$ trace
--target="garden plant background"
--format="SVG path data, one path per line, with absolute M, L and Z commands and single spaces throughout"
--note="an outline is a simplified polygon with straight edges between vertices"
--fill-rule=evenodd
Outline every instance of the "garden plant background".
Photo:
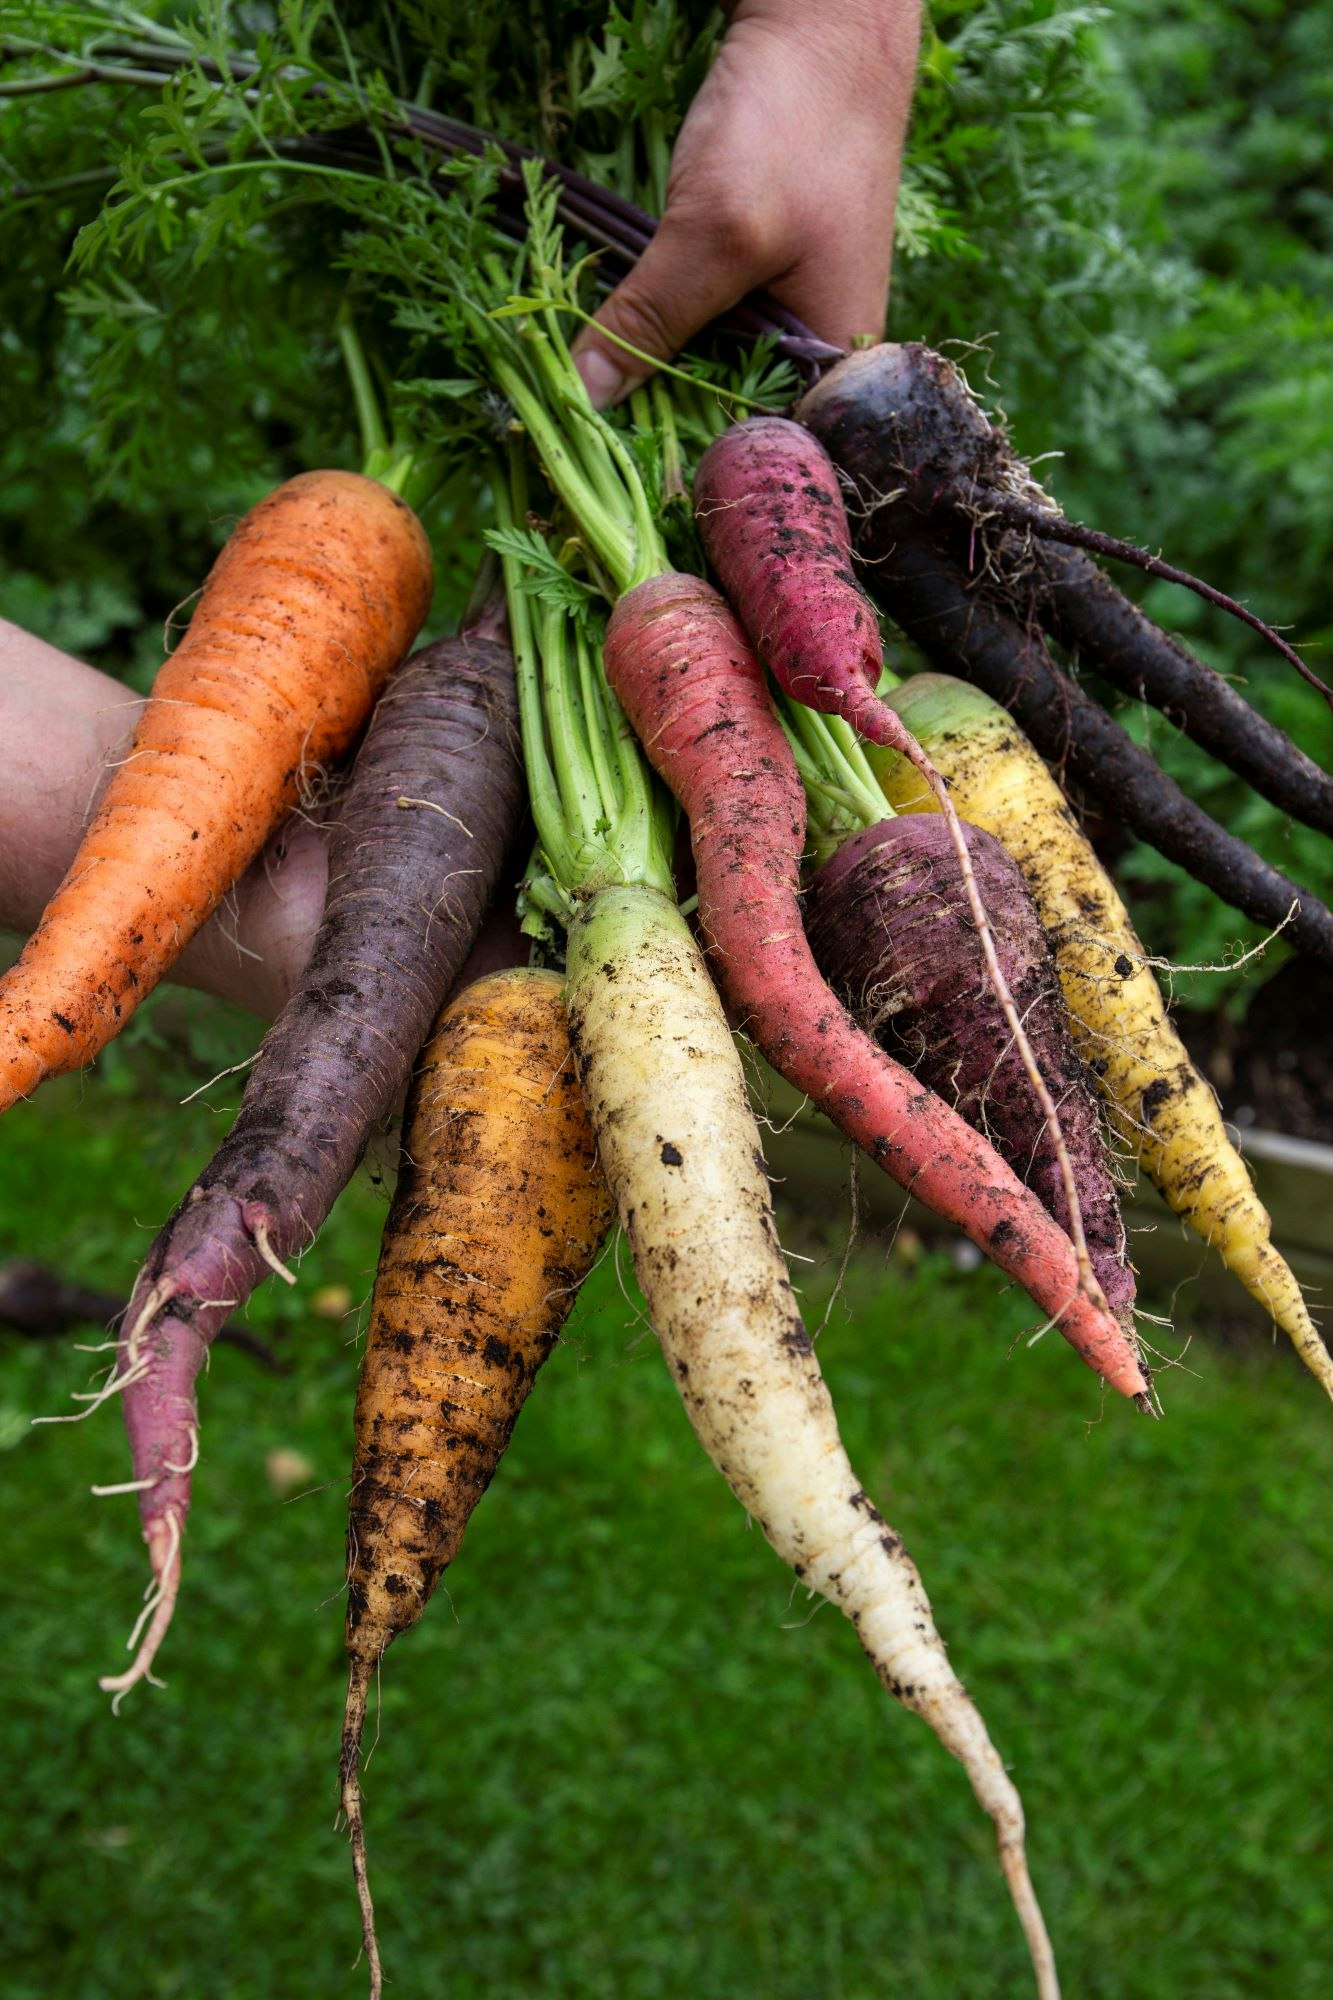
M 401 1994 L 998 1996 L 1025 1990 L 1022 1948 L 961 1776 L 867 1676 L 853 1634 L 800 1599 L 704 1462 L 614 1261 L 591 1284 L 432 1616 L 389 1658 L 366 1798 L 387 1969 Z M 1108 1408 L 1054 1342 L 1023 1346 L 1024 1304 L 935 1254 L 873 1243 L 854 1263 L 819 1347 L 852 1454 L 921 1563 L 945 1638 L 1026 1794 L 1032 1860 L 1071 1995 L 1323 1995 L 1331 1980 L 1327 1410 L 1256 1316 L 1224 1343 L 1201 1325 L 1155 1427 Z M 891 330 L 897 337 L 984 343 L 965 365 L 998 402 L 1069 512 L 1164 551 L 1292 629 L 1327 674 L 1333 529 L 1333 6 L 1175 4 L 1102 9 L 950 0 L 931 11 L 902 209 Z M 190 1575 L 159 1691 L 140 1691 L 113 1723 L 95 1676 L 113 1666 L 143 1574 L 131 1502 L 91 1500 L 88 1484 L 125 1477 L 115 1415 L 31 1434 L 29 1417 L 63 1408 L 87 1365 L 64 1344 L 3 1350 L 0 1473 L 9 1520 L 9 1869 L 0 1890 L 5 1990 L 17 1998 L 358 1993 L 350 1867 L 332 1823 L 343 1682 L 340 1581 L 357 1319 L 385 1210 L 384 1170 L 367 1170 L 342 1202 L 291 1298 L 260 1294 L 251 1313 L 292 1367 L 279 1381 L 223 1348 L 208 1380 Z M 98 191 L 35 199 L 30 188 L 104 158 L 115 99 L 75 91 L 0 105 L 0 613 L 144 688 L 158 660 L 163 620 L 195 588 L 227 519 L 292 470 L 357 456 L 316 250 L 298 283 L 278 218 L 256 228 L 253 256 L 182 269 L 180 286 L 69 279 L 65 259 Z M 177 1100 L 255 1044 L 250 1018 L 173 992 L 145 1011 L 92 1075 L 58 1083 L 0 1129 L 0 1248 L 125 1292 L 152 1231 L 215 1142 L 239 1091 L 231 1078 L 186 1108 Z M 480 10 L 449 4 L 394 9 L 418 46 L 436 45 L 435 102 L 539 143 L 565 36 L 605 17 L 598 5 Z M 1151 605 L 1328 765 L 1329 712 L 1248 634 L 1181 593 L 1150 585 Z M 1215 814 L 1328 898 L 1329 850 L 1140 714 L 1158 755 Z M 1195 964 L 1257 934 L 1137 847 L 1118 866 L 1155 949 Z M 817 1325 L 846 1232 L 808 1222 L 797 1244 Z M 1243 1012 L 1282 948 L 1258 970 L 1181 980 L 1188 997 Z M 465 533 L 444 560 L 437 623 L 448 625 L 476 545 Z M 321 1285 L 348 1288 L 346 1319 L 311 1310 Z M 274 1452 L 307 1461 L 293 1498 Z M 458 484 L 439 518 L 467 513 Z

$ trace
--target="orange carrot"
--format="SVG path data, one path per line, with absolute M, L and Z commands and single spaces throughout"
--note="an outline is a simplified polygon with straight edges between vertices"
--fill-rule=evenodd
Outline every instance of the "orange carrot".
M 383 1991 L 368 1876 L 358 1769 L 368 1692 L 389 1643 L 419 1620 L 506 1448 L 516 1419 L 611 1225 L 613 1211 L 571 1053 L 562 978 L 547 971 L 507 971 L 477 980 L 446 1007 L 425 1050 L 405 1112 L 401 1173 L 379 1260 L 355 1414 L 356 1447 L 349 1508 L 346 1643 L 350 1666 L 341 1760 L 342 1796 L 351 1839 L 373 2000 Z
M 298 800 L 304 775 L 349 748 L 386 677 L 410 645 L 429 608 L 433 578 L 429 542 L 408 506 L 379 482 L 354 472 L 322 471 L 298 476 L 267 496 L 239 523 L 206 582 L 186 636 L 160 671 L 131 746 L 39 928 L 0 987 L 0 1112 L 46 1079 L 92 1061 L 156 984 Z

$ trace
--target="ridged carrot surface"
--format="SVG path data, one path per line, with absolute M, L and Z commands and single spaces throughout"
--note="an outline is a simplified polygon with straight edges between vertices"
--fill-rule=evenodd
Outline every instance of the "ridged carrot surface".
M 368 1688 L 389 1643 L 419 1619 L 508 1443 L 517 1416 L 611 1224 L 612 1207 L 570 1051 L 563 981 L 553 973 L 517 971 L 478 980 L 447 1007 L 423 1056 L 406 1111 L 399 1182 L 383 1241 L 355 1412 L 356 1443 L 349 1514 L 346 1644 L 351 1665 L 342 1751 L 343 1801 L 351 1829 L 374 1996 L 380 1992 L 379 1962 L 366 1877 L 359 1789 L 360 1746 Z
M 979 943 L 959 882 L 949 831 L 939 814 L 894 816 L 853 836 L 813 875 L 805 897 L 805 925 L 817 966 L 858 1022 L 988 1139 L 1066 1232 L 1071 1227 L 1063 1181 L 1044 1120 L 989 983 Z M 1090 1078 L 1073 1045 L 1067 1012 L 1050 947 L 1021 872 L 1000 841 L 978 827 L 967 826 L 968 845 L 992 923 L 1001 964 L 1056 1103 L 1078 1191 L 1089 1256 L 1109 1307 L 1127 1331 L 1133 1328 L 1134 1276 L 1126 1257 L 1125 1231 Z
M 208 578 L 186 635 L 159 673 L 125 762 L 115 772 L 73 863 L 16 965 L 0 983 L 0 1112 L 51 1077 L 90 1062 L 156 984 L 299 798 L 303 782 L 350 747 L 390 669 L 404 656 L 429 607 L 434 575 L 429 544 L 411 509 L 379 482 L 348 471 L 318 471 L 294 478 L 262 500 L 235 529 Z

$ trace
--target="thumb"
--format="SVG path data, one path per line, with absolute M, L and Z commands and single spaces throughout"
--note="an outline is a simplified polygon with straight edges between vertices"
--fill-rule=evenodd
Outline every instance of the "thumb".
M 573 357 L 593 405 L 601 409 L 620 400 L 651 373 L 654 363 L 672 359 L 701 327 L 736 303 L 750 289 L 749 258 L 721 255 L 717 229 L 673 219 L 669 210 L 636 265 L 598 310 L 595 325 L 585 326 L 573 346 Z M 609 340 L 599 329 L 618 338 Z

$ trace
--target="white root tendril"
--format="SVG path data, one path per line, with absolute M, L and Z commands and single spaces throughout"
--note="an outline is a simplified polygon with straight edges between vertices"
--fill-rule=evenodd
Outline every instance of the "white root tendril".
M 273 1248 L 269 1238 L 268 1227 L 266 1221 L 261 1221 L 253 1227 L 251 1233 L 255 1246 L 264 1262 L 281 1278 L 289 1285 L 296 1286 L 298 1278 L 281 1260 Z
M 162 1280 L 151 1287 L 139 1311 L 131 1325 L 123 1331 L 122 1340 L 125 1351 L 128 1371 L 140 1366 L 139 1345 L 147 1326 L 160 1310 L 174 1298 L 179 1288 L 173 1280 Z
M 141 1479 L 113 1484 L 93 1485 L 89 1490 L 94 1497 L 108 1497 L 150 1490 L 160 1483 L 160 1475 L 153 1475 Z
M 225 1068 L 209 1078 L 180 1100 L 182 1106 L 190 1104 L 219 1081 L 248 1068 L 257 1060 L 259 1051 L 252 1053 L 237 1063 Z M 258 960 L 261 954 L 248 951 L 247 955 Z M 244 950 L 237 940 L 232 940 L 239 952 Z
M 166 1685 L 151 1672 L 153 1660 L 171 1621 L 179 1588 L 181 1527 L 179 1509 L 170 1508 L 162 1521 L 154 1522 L 147 1535 L 153 1576 L 147 1589 L 145 1602 L 126 1643 L 128 1651 L 138 1648 L 129 1667 L 121 1675 L 100 1677 L 99 1688 L 113 1694 L 112 1713 L 118 1714 L 124 1695 L 141 1679 L 159 1687 Z
M 396 800 L 396 805 L 399 809 L 422 808 L 436 812 L 458 827 L 468 839 L 472 839 L 473 835 L 462 820 L 432 800 L 422 798 L 399 796 Z
M 180 1465 L 168 1460 L 163 1460 L 163 1472 L 185 1476 L 194 1470 L 199 1458 L 199 1428 L 196 1424 L 189 1427 L 190 1447 L 190 1454 L 186 1464 Z
M 113 1397 L 144 1378 L 149 1369 L 149 1358 L 144 1356 L 122 1374 L 116 1374 L 114 1364 L 107 1380 L 100 1390 L 92 1392 L 72 1392 L 72 1400 L 87 1401 L 88 1407 L 80 1411 L 31 1418 L 32 1425 L 81 1421 L 91 1416 Z

